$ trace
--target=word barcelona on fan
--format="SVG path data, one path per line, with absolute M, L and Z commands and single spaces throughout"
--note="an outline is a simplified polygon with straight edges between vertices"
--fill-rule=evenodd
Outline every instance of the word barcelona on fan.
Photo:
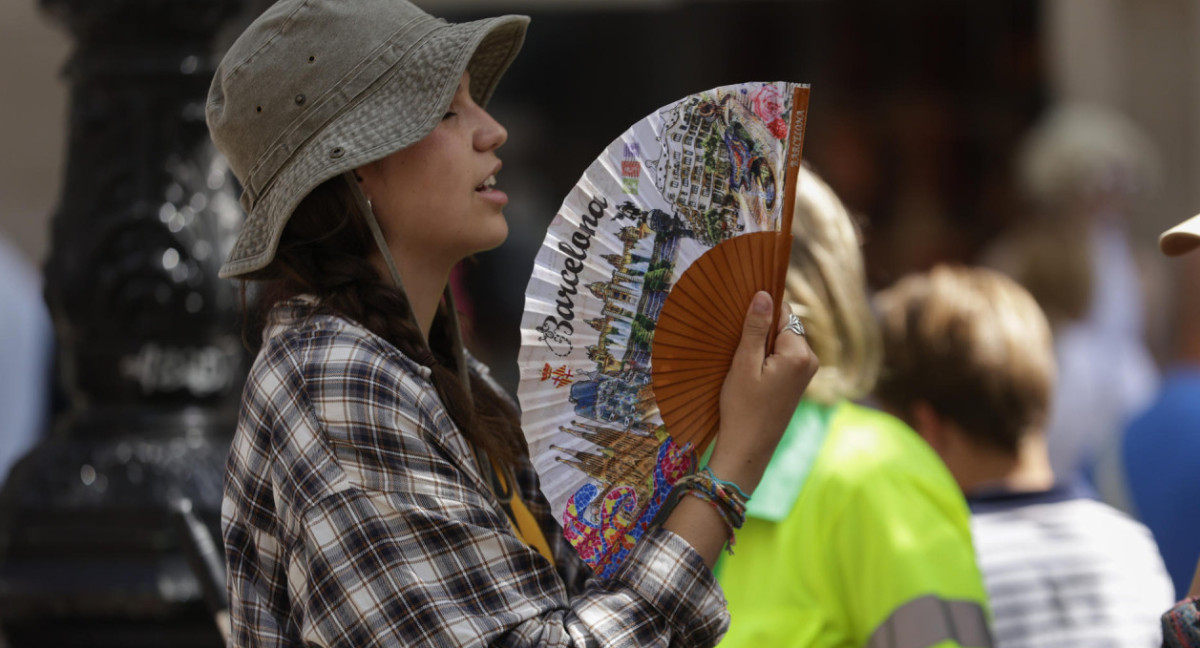
M 567 540 L 598 575 L 610 578 L 645 532 L 676 481 L 698 468 L 700 446 L 673 438 L 678 435 L 663 419 L 659 377 L 654 373 L 656 331 L 676 283 L 696 260 L 729 239 L 749 233 L 779 231 L 790 134 L 807 107 L 807 87 L 786 83 L 748 83 L 718 88 L 684 98 L 650 115 L 620 136 L 587 170 L 552 223 L 529 285 L 521 355 L 522 379 L 519 391 L 528 441 L 545 493 L 560 517 Z M 710 383 L 716 370 L 701 362 L 688 370 Z M 803 89 L 804 105 L 792 110 L 798 87 Z

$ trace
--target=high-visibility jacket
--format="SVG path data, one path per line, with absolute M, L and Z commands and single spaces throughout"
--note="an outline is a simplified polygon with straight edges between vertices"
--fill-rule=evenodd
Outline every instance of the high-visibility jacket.
M 804 401 L 798 409 L 750 502 L 745 526 L 736 535 L 735 555 L 724 555 L 716 570 L 729 604 L 732 622 L 721 648 L 833 647 L 910 648 L 992 645 L 985 590 L 972 545 L 969 513 L 963 495 L 939 457 L 913 430 L 889 415 L 849 403 L 827 407 Z

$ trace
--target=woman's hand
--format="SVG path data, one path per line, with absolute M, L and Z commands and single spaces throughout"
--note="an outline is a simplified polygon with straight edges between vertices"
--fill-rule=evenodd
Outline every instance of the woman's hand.
M 789 422 L 804 391 L 818 368 L 818 360 L 802 335 L 784 330 L 791 309 L 785 304 L 781 312 L 774 354 L 766 356 L 765 347 L 773 305 L 769 293 L 759 291 L 754 297 L 746 317 L 741 340 L 722 390 L 720 404 L 720 429 L 709 465 L 719 478 L 738 484 L 748 494 L 756 488 L 771 456 Z
M 736 351 L 720 397 L 720 429 L 709 466 L 719 479 L 733 482 L 749 494 L 756 488 L 775 448 L 783 434 L 805 389 L 818 368 L 818 361 L 803 336 L 784 330 L 790 309 L 782 309 L 775 351 L 771 356 L 766 355 L 765 348 L 773 307 L 769 293 L 759 292 L 754 297 L 745 320 L 741 341 Z M 663 526 L 686 539 L 712 568 L 729 537 L 724 522 L 712 507 L 694 497 L 683 497 Z

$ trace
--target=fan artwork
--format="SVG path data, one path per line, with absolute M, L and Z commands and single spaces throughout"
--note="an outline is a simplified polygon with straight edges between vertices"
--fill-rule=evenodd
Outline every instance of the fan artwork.
M 611 577 L 647 529 L 676 481 L 699 468 L 699 458 L 717 431 L 719 394 L 739 339 L 748 304 L 756 290 L 771 291 L 778 310 L 790 244 L 790 220 L 808 102 L 808 86 L 781 82 L 728 85 L 686 97 L 660 109 L 627 130 L 590 165 L 553 220 L 536 260 L 527 292 L 519 365 L 523 426 L 542 487 L 572 546 L 599 577 Z

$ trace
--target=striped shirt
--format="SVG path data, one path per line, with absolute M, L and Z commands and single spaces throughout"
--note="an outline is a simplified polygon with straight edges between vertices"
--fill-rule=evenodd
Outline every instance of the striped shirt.
M 710 646 L 720 638 L 730 622 L 721 591 L 699 555 L 681 537 L 661 529 L 647 534 L 611 580 L 586 579 L 588 572 L 563 538 L 527 460 L 516 470 L 520 493 L 551 546 L 556 565 L 516 537 L 503 508 L 477 469 L 470 447 L 438 400 L 429 372 L 376 335 L 345 319 L 313 313 L 306 300 L 297 298 L 274 309 L 263 346 L 251 370 L 228 463 L 222 518 L 235 646 Z
M 1138 648 L 1158 648 L 1162 641 L 1160 615 L 1172 605 L 1173 588 L 1149 530 L 1110 506 L 1080 496 L 1069 488 L 1061 487 L 1044 492 L 1023 494 L 999 493 L 969 499 L 973 514 L 972 527 L 979 563 L 992 604 L 997 648 L 1030 648 L 1072 646 Z

